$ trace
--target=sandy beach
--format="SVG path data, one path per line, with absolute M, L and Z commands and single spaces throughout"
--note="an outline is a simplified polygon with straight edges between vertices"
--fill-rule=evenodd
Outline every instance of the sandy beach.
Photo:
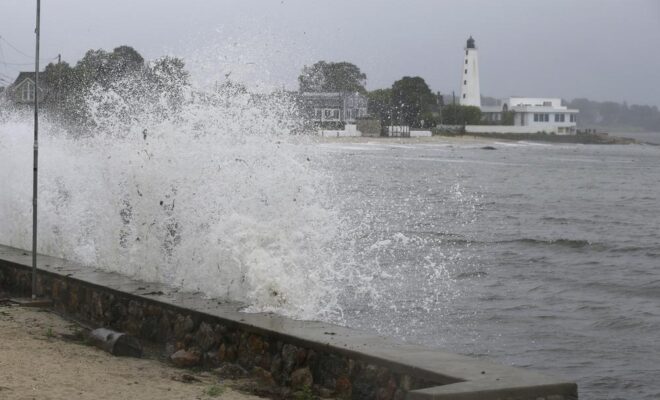
M 5 303 L 0 303 L 0 399 L 6 400 L 123 399 L 149 400 L 190 399 L 216 399 L 239 400 L 257 399 L 257 397 L 237 392 L 231 388 L 233 381 L 221 380 L 212 373 L 178 369 L 158 360 L 146 358 L 142 359 L 115 357 L 101 350 L 66 338 L 81 328 L 47 310 L 18 307 Z

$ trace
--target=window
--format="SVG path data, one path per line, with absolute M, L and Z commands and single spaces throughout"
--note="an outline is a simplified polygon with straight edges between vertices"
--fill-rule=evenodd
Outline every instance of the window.
M 576 122 L 577 118 L 576 119 L 576 115 L 572 114 L 570 116 L 570 122 Z
M 466 94 L 463 94 L 462 97 L 464 100 L 466 98 Z
M 466 79 L 465 81 L 464 79 L 464 85 L 468 84 L 467 83 Z
M 534 122 L 549 122 L 549 114 L 547 113 L 535 113 L 534 116 Z
M 22 87 L 20 92 L 21 94 L 21 100 L 24 101 L 34 101 L 34 85 L 31 81 L 27 81 Z
M 339 109 L 324 109 L 323 112 L 323 119 L 326 120 L 339 120 Z
M 322 109 L 318 108 L 315 108 L 314 111 L 315 119 L 322 119 Z
M 554 114 L 554 121 L 557 122 L 565 122 L 565 115 L 563 114 Z
M 468 64 L 468 60 L 466 58 L 465 62 L 466 66 Z
M 468 72 L 468 71 L 466 68 L 464 72 L 466 75 Z

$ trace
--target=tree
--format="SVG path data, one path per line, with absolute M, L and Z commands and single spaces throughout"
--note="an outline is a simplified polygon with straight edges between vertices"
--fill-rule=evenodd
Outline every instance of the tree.
M 356 65 L 346 62 L 332 62 L 320 61 L 310 66 L 305 66 L 298 78 L 299 84 L 299 88 L 301 92 L 356 92 L 365 93 L 366 74 L 362 73 Z
M 392 105 L 397 121 L 412 127 L 432 126 L 434 124 L 432 112 L 437 105 L 437 99 L 422 77 L 404 77 L 392 84 Z
M 100 84 L 106 86 L 114 82 L 118 79 L 131 75 L 142 72 L 145 67 L 143 58 L 133 47 L 123 45 L 116 48 L 110 53 L 102 49 L 94 50 L 88 50 L 82 59 L 77 63 L 75 68 L 78 73 L 81 85 L 89 87 L 94 83 Z
M 473 106 L 467 106 L 455 104 L 448 104 L 442 108 L 443 123 L 449 125 L 475 125 L 481 123 L 481 111 L 479 107 Z
M 389 89 L 378 89 L 367 93 L 368 101 L 368 114 L 377 117 L 381 122 L 381 124 L 386 123 L 389 125 L 392 111 L 391 101 L 392 103 L 392 90 L 388 88 Z
M 500 120 L 501 125 L 514 125 L 515 116 L 515 112 L 513 111 L 503 111 L 501 121 Z
M 99 112 L 114 116 L 129 122 L 131 113 L 149 115 L 157 119 L 163 119 L 176 117 L 185 99 L 185 90 L 188 85 L 189 76 L 182 59 L 167 56 L 156 60 L 150 65 L 145 64 L 144 58 L 131 46 L 118 46 L 111 53 L 102 49 L 90 50 L 72 67 L 65 62 L 58 64 L 49 64 L 46 68 L 45 80 L 50 90 L 45 102 L 46 108 L 58 118 L 77 127 L 96 124 L 97 119 L 93 114 L 89 104 L 102 104 L 102 107 L 94 107 L 97 117 Z M 112 96 L 103 96 L 109 92 Z
M 113 73 L 122 75 L 127 73 L 140 71 L 144 66 L 144 59 L 134 48 L 124 45 L 114 49 L 110 56 L 113 63 Z

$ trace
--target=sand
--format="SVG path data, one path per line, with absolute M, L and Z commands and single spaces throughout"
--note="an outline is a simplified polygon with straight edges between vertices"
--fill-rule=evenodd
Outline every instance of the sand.
M 222 381 L 211 373 L 178 369 L 155 359 L 140 359 L 115 357 L 96 348 L 65 338 L 81 328 L 49 311 L 14 306 L 0 302 L 0 400 L 49 399 L 132 399 L 136 400 L 209 399 L 246 400 L 259 398 L 232 390 L 230 381 Z M 184 375 L 191 376 L 200 381 L 184 383 Z

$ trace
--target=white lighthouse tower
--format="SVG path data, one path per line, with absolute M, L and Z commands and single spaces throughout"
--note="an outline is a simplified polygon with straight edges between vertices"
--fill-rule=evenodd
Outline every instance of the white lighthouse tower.
M 465 48 L 465 53 L 461 86 L 461 91 L 460 104 L 463 105 L 481 107 L 478 60 L 478 54 L 474 39 L 470 35 Z

